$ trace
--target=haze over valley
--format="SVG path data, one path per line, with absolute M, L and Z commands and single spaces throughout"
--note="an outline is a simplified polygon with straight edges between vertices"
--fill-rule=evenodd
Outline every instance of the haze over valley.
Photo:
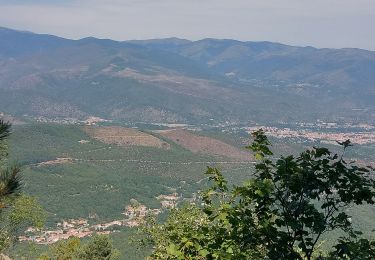
M 243 42 L 232 40 L 204 39 L 199 41 L 190 41 L 174 38 L 167 39 L 121 42 L 91 38 L 72 40 L 3 28 L 0 31 L 0 60 L 1 64 L 0 79 L 0 112 L 21 118 L 43 118 L 47 121 L 69 119 L 74 121 L 97 117 L 108 120 L 151 123 L 172 123 L 195 124 L 206 123 L 223 124 L 271 123 L 290 122 L 315 122 L 319 120 L 338 123 L 370 123 L 374 121 L 375 52 L 358 49 L 318 49 L 311 47 L 297 47 L 268 42 Z

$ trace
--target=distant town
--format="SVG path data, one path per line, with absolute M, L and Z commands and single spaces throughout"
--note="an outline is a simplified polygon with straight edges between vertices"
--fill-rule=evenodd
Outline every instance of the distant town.
M 246 128 L 246 131 L 250 133 L 261 128 L 265 131 L 266 135 L 278 138 L 301 138 L 305 139 L 309 141 L 320 141 L 324 143 L 337 144 L 338 141 L 342 142 L 349 139 L 352 143 L 357 144 L 363 145 L 368 144 L 375 144 L 375 134 L 374 127 L 370 125 L 362 125 L 363 131 L 348 132 L 332 131 L 322 131 L 318 129 L 315 130 L 311 129 L 297 129 L 285 128 L 271 127 L 263 126 L 251 127 Z M 325 129 L 332 129 L 334 125 L 328 125 Z M 348 126 L 347 130 L 354 126 Z

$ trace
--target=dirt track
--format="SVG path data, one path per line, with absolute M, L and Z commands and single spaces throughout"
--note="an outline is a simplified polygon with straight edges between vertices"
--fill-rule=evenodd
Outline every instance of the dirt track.
M 155 164 L 177 165 L 183 165 L 202 164 L 206 165 L 217 164 L 241 165 L 243 165 L 255 164 L 255 162 L 249 161 L 197 161 L 181 162 L 159 161 L 146 160 L 134 159 L 93 159 L 71 158 L 64 158 L 63 157 L 64 161 L 63 163 L 70 163 L 77 162 L 75 163 L 84 162 L 104 162 L 102 163 L 111 162 L 121 162 L 134 163 Z M 49 160 L 48 162 L 44 162 L 37 164 L 31 164 L 28 166 L 47 166 L 52 165 Z

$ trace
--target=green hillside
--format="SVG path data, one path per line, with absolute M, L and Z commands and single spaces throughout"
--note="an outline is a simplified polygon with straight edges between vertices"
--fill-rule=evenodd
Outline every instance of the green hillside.
M 89 214 L 97 214 L 100 220 L 110 220 L 121 216 L 122 211 L 133 197 L 148 206 L 155 208 L 161 206 L 155 198 L 161 194 L 168 194 L 175 190 L 185 197 L 190 197 L 199 189 L 201 182 L 197 184 L 203 177 L 202 175 L 207 165 L 217 165 L 224 169 L 230 169 L 226 166 L 214 163 L 229 160 L 209 155 L 195 154 L 173 143 L 170 150 L 147 147 L 123 147 L 106 144 L 90 138 L 82 129 L 82 126 L 69 126 L 46 124 L 35 124 L 15 127 L 10 147 L 13 147 L 11 151 L 12 158 L 20 163 L 23 167 L 25 191 L 40 198 L 42 203 L 50 214 L 50 223 L 66 218 L 88 217 Z M 37 163 L 51 161 L 61 157 L 81 160 L 70 163 L 37 166 Z M 80 144 L 79 140 L 88 140 L 90 143 Z M 237 174 L 249 171 L 245 169 Z
M 125 147 L 104 143 L 94 139 L 85 132 L 83 125 L 35 124 L 15 125 L 9 145 L 11 160 L 17 160 L 22 166 L 23 172 L 24 192 L 37 197 L 48 213 L 48 217 L 46 225 L 48 229 L 55 229 L 57 222 L 71 218 L 76 219 L 81 218 L 88 219 L 92 224 L 101 223 L 123 218 L 124 207 L 130 204 L 131 199 L 135 199 L 150 208 L 161 208 L 160 201 L 155 197 L 176 192 L 186 199 L 192 198 L 198 191 L 206 187 L 207 183 L 204 174 L 207 165 L 219 167 L 231 184 L 239 184 L 253 174 L 252 164 L 244 164 L 233 159 L 198 153 L 194 153 L 147 129 L 142 131 L 151 134 L 170 144 L 172 149 L 167 150 L 155 148 L 135 146 Z M 243 147 L 249 140 L 249 136 L 242 133 L 224 133 L 219 130 L 212 129 L 199 132 L 200 136 L 221 140 L 236 147 Z M 126 255 L 138 260 L 140 256 L 128 243 L 135 232 L 134 228 L 123 227 L 120 233 L 112 233 L 116 246 Z M 374 227 L 372 219 L 375 210 L 370 207 L 352 208 L 351 210 L 358 227 L 368 233 Z M 272 139 L 276 153 L 299 153 L 303 148 L 310 147 L 313 143 L 297 143 L 286 140 Z M 351 158 L 357 158 L 369 162 L 374 161 L 373 154 L 374 146 L 355 146 L 348 155 Z M 53 161 L 57 158 L 75 158 L 69 162 L 44 164 Z M 15 249 L 19 253 L 27 249 L 24 243 Z M 331 146 L 330 149 L 335 150 L 338 146 Z M 233 162 L 228 164 L 222 162 Z M 37 246 L 40 250 L 44 248 Z

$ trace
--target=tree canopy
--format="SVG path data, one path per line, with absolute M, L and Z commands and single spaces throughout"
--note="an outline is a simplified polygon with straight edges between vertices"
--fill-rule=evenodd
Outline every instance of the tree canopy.
M 41 260 L 51 260 L 55 259 L 60 260 L 70 260 L 74 259 L 81 260 L 114 260 L 119 259 L 120 254 L 118 250 L 114 248 L 111 241 L 108 236 L 100 235 L 95 235 L 84 244 L 79 238 L 73 237 L 65 241 L 61 241 L 51 246 L 49 251 L 38 258 Z
M 354 229 L 351 219 L 346 210 L 350 205 L 375 204 L 375 182 L 372 168 L 360 166 L 353 162 L 347 162 L 344 158 L 345 151 L 351 146 L 350 141 L 339 143 L 344 151 L 340 154 L 332 153 L 326 148 L 314 147 L 303 152 L 296 156 L 290 155 L 274 158 L 270 148 L 271 144 L 263 131 L 259 130 L 253 133 L 254 142 L 247 148 L 253 151 L 258 162 L 255 166 L 255 174 L 241 185 L 230 188 L 226 180 L 217 168 L 208 168 L 206 173 L 212 182 L 212 186 L 201 194 L 201 201 L 173 210 L 165 223 L 159 224 L 152 220 L 146 222 L 142 229 L 143 235 L 142 242 L 154 247 L 152 257 L 160 259 L 375 259 L 375 242 L 361 237 L 361 232 Z M 336 239 L 335 245 L 324 253 L 319 247 L 324 235 L 339 230 L 344 234 Z
M 16 240 L 18 233 L 26 226 L 42 227 L 45 215 L 43 210 L 36 199 L 22 194 L 22 185 L 20 173 L 20 168 L 16 165 L 10 166 L 7 159 L 8 155 L 6 141 L 10 134 L 11 125 L 1 120 L 0 121 L 0 252 L 1 252 L 10 247 L 12 243 Z

